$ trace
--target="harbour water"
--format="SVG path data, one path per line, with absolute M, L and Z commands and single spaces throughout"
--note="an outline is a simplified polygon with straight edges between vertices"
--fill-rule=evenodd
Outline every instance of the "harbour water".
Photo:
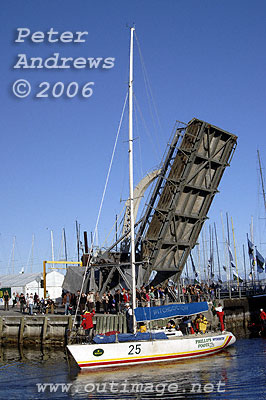
M 235 345 L 220 353 L 200 359 L 158 365 L 138 366 L 121 369 L 103 370 L 95 372 L 79 370 L 69 362 L 67 355 L 62 351 L 47 351 L 10 348 L 0 349 L 0 391 L 2 399 L 120 399 L 205 399 L 266 399 L 265 378 L 266 352 L 266 339 L 260 338 L 256 339 L 239 339 Z

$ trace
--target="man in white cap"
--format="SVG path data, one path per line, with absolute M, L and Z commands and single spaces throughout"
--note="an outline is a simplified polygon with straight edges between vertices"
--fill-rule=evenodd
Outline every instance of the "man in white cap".
M 126 310 L 126 317 L 127 325 L 127 329 L 129 333 L 133 333 L 133 312 L 132 308 L 131 308 L 129 303 L 127 303 L 125 304 Z

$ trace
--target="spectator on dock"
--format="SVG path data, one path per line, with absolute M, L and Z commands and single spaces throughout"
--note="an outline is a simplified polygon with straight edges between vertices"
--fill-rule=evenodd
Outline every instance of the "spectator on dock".
M 141 297 L 141 293 L 139 289 L 137 287 L 136 292 L 136 299 L 137 305 L 138 307 L 142 307 Z
M 6 290 L 3 297 L 4 297 L 4 310 L 8 311 L 9 309 L 9 301 L 10 297 L 8 291 Z
M 70 306 L 71 314 L 75 314 L 77 305 L 77 297 L 75 293 L 72 293 L 71 295 L 70 302 Z
M 54 312 L 54 301 L 49 297 L 51 296 L 49 296 L 46 302 L 47 306 L 46 307 L 46 313 L 47 315 L 50 309 L 51 314 L 55 313 Z
M 155 299 L 154 293 L 154 289 L 152 286 L 149 292 L 150 300 L 150 305 L 152 306 L 156 305 L 155 304 L 154 298 Z
M 113 296 L 111 292 L 112 291 L 108 291 L 108 295 L 107 293 L 108 299 L 108 313 L 113 313 L 115 309 L 114 297 Z
M 121 311 L 121 306 L 123 299 L 123 297 L 121 293 L 120 294 L 120 289 L 117 289 L 114 296 L 115 304 L 115 310 L 118 315 Z
M 92 311 L 95 307 L 95 296 L 94 291 L 89 291 L 88 295 L 87 296 L 87 309 L 89 312 L 93 312 Z
M 33 315 L 33 311 L 34 301 L 33 294 L 31 293 L 28 299 L 28 305 L 29 311 L 29 315 Z
M 128 303 L 130 300 L 130 298 L 129 291 L 125 289 L 123 289 L 123 300 L 124 304 Z
M 36 309 L 39 302 L 39 297 L 37 293 L 35 291 L 34 298 L 34 306 Z
M 13 305 L 12 303 L 12 308 L 14 308 L 16 304 L 17 300 L 16 301 L 16 296 L 15 292 L 13 292 L 12 297 L 12 301 Z
M 109 300 L 108 296 L 106 292 L 105 291 L 102 297 L 102 301 L 104 314 L 107 314 L 108 312 L 108 300 Z
M 69 311 L 70 302 L 71 298 L 71 296 L 69 292 L 68 292 L 64 295 L 63 299 L 63 303 L 65 306 L 65 315 L 68 315 Z
M 82 292 L 80 300 L 80 313 L 83 314 L 85 310 L 87 299 L 86 294 L 83 292 Z
M 100 313 L 101 300 L 99 292 L 100 291 L 96 291 L 95 298 L 96 309 L 96 313 Z
M 20 312 L 23 313 L 24 313 L 26 305 L 26 301 L 25 297 L 23 293 L 21 293 L 19 298 L 20 308 Z

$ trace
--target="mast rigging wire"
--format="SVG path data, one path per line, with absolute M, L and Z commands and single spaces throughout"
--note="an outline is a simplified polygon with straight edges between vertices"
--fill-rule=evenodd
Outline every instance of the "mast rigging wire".
M 115 153 L 120 132 L 125 110 L 126 105 L 128 97 L 128 92 L 127 92 L 123 106 L 122 112 L 118 128 L 114 145 L 110 163 L 106 179 L 104 188 L 100 205 L 96 222 L 91 245 L 86 266 L 83 277 L 80 293 L 76 310 L 72 329 L 75 327 L 77 316 L 78 311 L 80 303 L 81 293 L 82 295 L 83 288 L 92 257 L 92 252 L 98 226 L 102 209 L 105 196 L 107 187 L 109 180 L 111 170 Z

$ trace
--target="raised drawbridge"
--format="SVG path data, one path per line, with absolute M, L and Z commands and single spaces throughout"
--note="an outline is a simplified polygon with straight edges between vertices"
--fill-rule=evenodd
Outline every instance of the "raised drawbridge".
M 171 141 L 168 146 L 166 155 L 159 170 L 152 174 L 150 179 L 154 186 L 141 218 L 136 224 L 136 261 L 139 285 L 151 283 L 150 278 L 152 271 L 156 271 L 155 278 L 151 284 L 155 285 L 170 278 L 178 281 L 191 250 L 196 243 L 214 197 L 218 191 L 218 187 L 225 170 L 229 165 L 237 143 L 237 137 L 230 133 L 209 123 L 194 118 L 187 124 L 177 123 L 174 129 Z M 108 250 L 94 258 L 90 273 L 91 275 L 98 271 L 96 282 L 99 289 L 103 292 L 108 287 L 116 286 L 118 282 L 130 288 L 131 284 L 131 277 L 128 270 L 130 254 L 130 241 L 128 235 L 129 223 L 128 208 L 126 214 L 123 234 Z M 144 179 L 143 187 L 148 188 L 149 179 Z M 120 252 L 114 249 L 120 244 Z M 137 188 L 138 193 L 142 193 L 141 188 Z

